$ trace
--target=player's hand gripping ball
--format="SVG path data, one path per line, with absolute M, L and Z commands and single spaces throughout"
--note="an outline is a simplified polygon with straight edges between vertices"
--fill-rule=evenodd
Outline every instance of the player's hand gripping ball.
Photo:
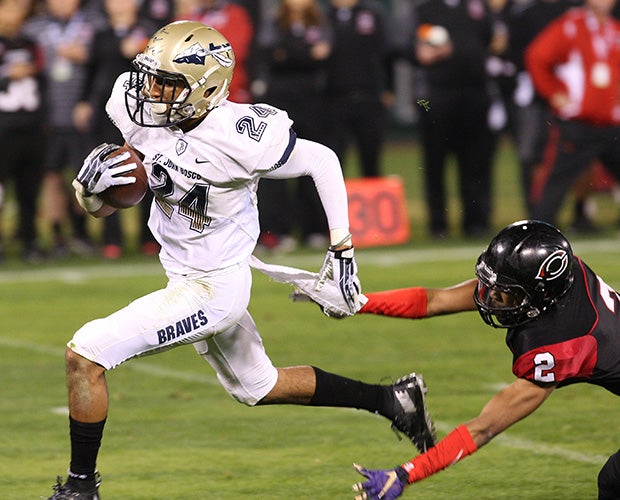
M 146 171 L 142 162 L 138 155 L 133 149 L 123 146 L 109 154 L 106 159 L 108 161 L 127 152 L 129 157 L 109 168 L 119 168 L 119 173 L 114 177 L 133 177 L 136 181 L 125 184 L 113 184 L 97 195 L 108 205 L 117 208 L 128 208 L 137 205 L 144 197 L 148 189 L 148 181 Z M 122 171 L 124 166 L 130 167 L 133 163 L 136 167 L 130 170 Z
M 120 208 L 127 208 L 138 204 L 144 196 L 148 188 L 147 175 L 141 160 L 136 152 L 130 148 L 113 144 L 103 143 L 97 147 L 86 157 L 78 174 L 72 183 L 76 191 L 76 196 L 81 206 L 91 213 L 97 212 L 104 202 L 111 207 Z

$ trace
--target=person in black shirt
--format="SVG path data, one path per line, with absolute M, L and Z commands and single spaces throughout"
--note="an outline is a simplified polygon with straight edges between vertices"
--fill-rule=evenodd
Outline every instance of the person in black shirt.
M 421 143 L 423 148 L 425 191 L 431 236 L 442 239 L 448 235 L 448 217 L 446 177 L 448 156 L 453 153 L 458 167 L 458 186 L 463 212 L 461 224 L 464 235 L 470 237 L 486 236 L 490 229 L 493 137 L 487 122 L 490 104 L 486 63 L 492 38 L 492 18 L 484 0 L 432 0 L 419 3 L 414 12 L 415 22 L 412 43 L 414 61 L 418 75 L 418 88 L 414 90 L 417 100 Z M 427 37 L 437 33 L 441 35 Z
M 386 18 L 382 5 L 371 0 L 332 0 L 328 15 L 333 33 L 332 48 L 327 67 L 327 86 L 328 144 L 344 163 L 350 136 L 354 137 L 358 155 L 361 177 L 376 177 L 381 175 L 381 156 L 387 120 L 386 108 L 394 101 L 390 87 L 390 74 L 388 70 L 391 54 L 386 31 Z
M 87 147 L 86 139 L 75 127 L 73 121 L 73 110 L 81 96 L 86 78 L 86 64 L 94 35 L 104 22 L 99 12 L 77 0 L 45 0 L 39 13 L 27 20 L 23 27 L 24 32 L 36 41 L 44 54 L 45 96 L 45 117 L 46 147 L 44 161 L 44 170 L 41 200 L 46 223 L 51 227 L 52 241 L 51 257 L 64 257 L 72 252 L 81 255 L 91 255 L 94 249 L 90 235 L 86 217 L 72 196 L 65 177 L 66 173 L 73 174 L 79 170 Z
M 299 137 L 320 142 L 326 142 L 324 111 L 325 83 L 325 64 L 331 50 L 326 20 L 317 0 L 282 0 L 278 5 L 275 18 L 264 25 L 260 31 L 259 44 L 261 54 L 263 79 L 266 83 L 266 92 L 260 98 L 276 107 L 286 110 L 293 121 L 295 130 Z M 327 221 L 311 178 L 307 176 L 285 182 L 279 180 L 263 179 L 259 185 L 258 198 L 262 208 L 260 214 L 261 234 L 259 245 L 268 250 L 285 251 L 297 245 L 293 236 L 297 231 L 301 241 L 312 248 L 323 247 L 328 238 Z
M 41 75 L 43 67 L 41 52 L 35 42 L 20 34 L 20 28 L 28 13 L 27 3 L 14 0 L 3 0 L 0 4 L 0 149 L 3 153 L 3 160 L 0 164 L 0 215 L 3 207 L 3 187 L 7 181 L 13 180 L 18 207 L 18 220 L 17 234 L 22 243 L 22 257 L 31 262 L 39 261 L 43 256 L 38 244 L 36 227 L 37 207 L 42 175 L 41 171 L 44 140 L 42 125 L 42 82 Z M 4 256 L 0 240 L 0 259 Z
M 382 489 L 384 500 L 397 498 L 407 485 L 421 480 L 455 463 L 474 452 L 512 425 L 531 414 L 557 389 L 576 383 L 587 383 L 602 387 L 620 397 L 620 296 L 580 258 L 574 255 L 570 243 L 556 227 L 542 221 L 525 220 L 513 223 L 499 232 L 478 259 L 475 270 L 476 278 L 449 288 L 429 289 L 419 287 L 365 294 L 370 300 L 359 312 L 399 317 L 420 318 L 466 311 L 478 310 L 484 322 L 494 327 L 506 329 L 506 343 L 512 354 L 512 371 L 518 379 L 495 395 L 485 406 L 479 416 L 456 428 L 430 450 L 396 468 L 388 470 L 368 470 L 360 466 L 355 467 L 368 480 L 354 485 L 354 490 L 364 492 L 356 498 L 375 499 Z M 620 450 L 609 458 L 598 475 L 599 500 L 620 499 Z

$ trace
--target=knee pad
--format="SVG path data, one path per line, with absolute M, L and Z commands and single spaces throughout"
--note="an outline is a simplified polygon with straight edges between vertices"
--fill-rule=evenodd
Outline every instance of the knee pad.
M 598 480 L 599 500 L 611 500 L 620 498 L 620 450 L 610 457 L 598 474 Z
M 247 406 L 255 406 L 259 402 L 257 398 L 252 396 L 239 382 L 230 372 L 226 372 L 228 375 L 222 375 L 217 365 L 214 365 L 214 360 L 209 357 L 209 346 L 207 341 L 203 340 L 194 343 L 193 345 L 197 353 L 215 369 L 218 380 L 226 391 L 234 400 Z
M 116 366 L 107 360 L 101 359 L 101 347 L 97 339 L 105 338 L 109 331 L 109 327 L 104 319 L 97 319 L 89 322 L 84 325 L 76 332 L 71 340 L 67 343 L 67 347 L 74 352 L 91 361 L 99 364 L 108 370 Z
M 219 374 L 217 376 L 219 381 L 226 391 L 234 400 L 247 406 L 252 407 L 258 403 L 258 399 L 250 394 L 238 383 L 231 383 Z
M 79 329 L 75 332 L 71 340 L 66 344 L 70 349 L 82 355 L 83 352 L 87 352 L 90 350 L 89 341 L 91 336 L 99 334 L 102 327 L 102 321 L 98 319 L 97 320 L 93 320 L 86 323 Z

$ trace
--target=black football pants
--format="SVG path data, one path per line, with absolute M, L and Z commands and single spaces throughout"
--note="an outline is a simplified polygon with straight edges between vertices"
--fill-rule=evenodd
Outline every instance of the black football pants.
M 581 173 L 587 170 L 594 159 L 599 159 L 611 174 L 620 180 L 620 127 L 616 126 L 598 127 L 576 120 L 562 121 L 557 120 L 549 136 L 548 152 L 540 173 L 532 185 L 531 197 L 532 209 L 530 215 L 532 219 L 542 220 L 553 224 L 557 223 L 556 216 L 567 194 L 575 183 Z

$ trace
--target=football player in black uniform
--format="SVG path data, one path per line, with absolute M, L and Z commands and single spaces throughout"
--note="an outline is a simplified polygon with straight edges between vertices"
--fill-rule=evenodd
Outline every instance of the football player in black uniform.
M 354 465 L 367 479 L 352 486 L 359 499 L 393 499 L 399 497 L 406 486 L 434 474 L 474 452 L 510 426 L 534 412 L 556 388 L 580 382 L 598 385 L 620 396 L 620 296 L 578 257 L 574 256 L 569 242 L 559 230 L 544 222 L 527 220 L 513 223 L 498 233 L 480 256 L 476 265 L 476 278 L 449 288 L 431 289 L 417 287 L 366 294 L 369 301 L 359 312 L 399 317 L 418 318 L 478 309 L 485 323 L 497 328 L 507 328 L 506 342 L 513 354 L 513 373 L 519 378 L 489 401 L 477 417 L 456 428 L 430 450 L 395 468 L 386 470 L 370 470 Z M 620 450 L 608 459 L 598 475 L 599 499 L 620 499 Z

